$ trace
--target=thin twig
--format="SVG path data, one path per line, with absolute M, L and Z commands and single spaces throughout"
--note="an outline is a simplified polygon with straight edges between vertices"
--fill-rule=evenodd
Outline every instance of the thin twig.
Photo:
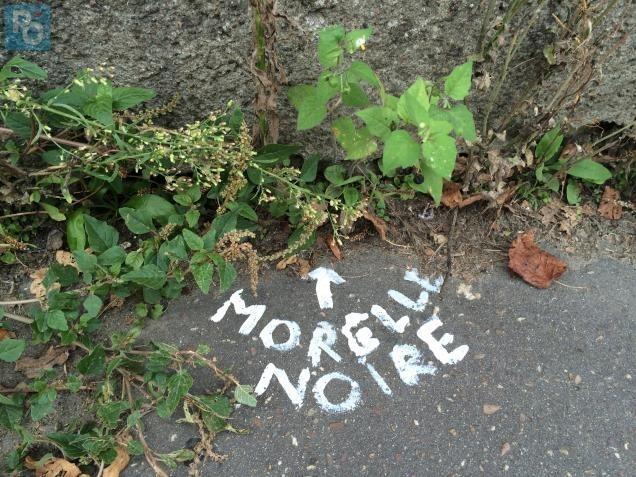
M 15 321 L 20 322 L 26 324 L 32 324 L 34 320 L 30 318 L 24 317 L 23 316 L 8 312 L 4 311 L 4 316 Z
M 455 227 L 459 210 L 459 208 L 455 207 L 452 214 L 451 219 L 446 245 L 447 257 L 446 266 L 447 268 L 444 275 L 444 279 L 441 286 L 440 291 L 440 300 L 443 300 L 445 295 L 444 294 L 446 284 L 451 275 L 452 269 L 452 241 Z
M 26 304 L 34 303 L 38 303 L 41 301 L 38 299 L 25 299 L 23 300 L 16 300 L 4 301 L 0 301 L 0 306 L 12 306 Z

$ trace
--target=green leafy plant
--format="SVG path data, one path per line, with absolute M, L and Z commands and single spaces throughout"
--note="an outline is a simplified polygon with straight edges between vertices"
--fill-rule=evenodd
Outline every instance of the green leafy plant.
M 604 166 L 596 162 L 588 155 L 575 154 L 571 155 L 561 154 L 564 137 L 559 126 L 556 126 L 541 137 L 535 149 L 535 155 L 537 163 L 534 174 L 537 183 L 542 188 L 555 193 L 564 192 L 567 202 L 572 205 L 578 204 L 581 200 L 581 192 L 582 184 L 601 185 L 612 177 L 612 173 Z M 543 194 L 544 199 L 548 200 L 550 196 Z
M 469 93 L 471 85 L 472 65 L 470 61 L 454 68 L 444 80 L 443 88 L 419 77 L 399 96 L 388 95 L 382 82 L 367 63 L 358 59 L 350 61 L 348 56 L 365 49 L 372 30 L 368 28 L 347 32 L 340 25 L 321 30 L 318 45 L 318 58 L 323 69 L 315 84 L 293 86 L 289 91 L 289 100 L 298 111 L 297 130 L 306 130 L 318 126 L 341 106 L 354 113 L 337 117 L 331 123 L 331 129 L 336 139 L 346 152 L 346 160 L 361 161 L 374 158 L 382 146 L 382 154 L 378 165 L 381 176 L 394 177 L 399 169 L 410 169 L 413 173 L 406 176 L 403 182 L 412 190 L 430 194 L 438 203 L 441 198 L 443 181 L 450 179 L 454 169 L 457 153 L 456 141 L 461 137 L 470 142 L 477 139 L 472 113 L 462 102 Z M 333 169 L 331 175 L 341 186 L 358 182 L 340 169 Z

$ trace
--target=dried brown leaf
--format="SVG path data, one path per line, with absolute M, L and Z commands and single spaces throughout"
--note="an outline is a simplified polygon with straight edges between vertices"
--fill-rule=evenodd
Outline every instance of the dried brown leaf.
M 29 275 L 33 280 L 30 285 L 29 291 L 39 299 L 43 299 L 46 295 L 46 289 L 42 283 L 46 275 L 48 268 L 40 268 Z
M 21 372 L 28 378 L 35 378 L 39 376 L 42 370 L 50 369 L 55 366 L 64 364 L 68 359 L 69 355 L 68 348 L 64 347 L 57 347 L 51 346 L 43 355 L 38 358 L 24 357 L 18 360 L 15 366 L 15 370 Z
M 333 236 L 334 235 L 328 235 L 325 240 L 326 243 L 337 260 L 341 260 L 342 258 L 342 253 L 340 249 Z
M 461 205 L 463 200 L 459 184 L 452 182 L 448 181 L 444 183 L 442 196 L 441 203 L 447 207 L 453 208 Z
M 513 241 L 509 250 L 509 268 L 514 272 L 522 277 L 524 281 L 538 288 L 548 288 L 553 280 L 561 276 L 567 268 L 566 263 L 538 247 L 534 241 L 534 234 L 531 230 L 520 235 Z
M 37 461 L 29 456 L 27 456 L 24 463 L 26 468 L 30 470 L 35 470 L 35 477 L 79 477 L 83 475 L 80 469 L 74 464 L 62 458 L 53 458 L 43 463 Z
M 378 217 L 370 211 L 367 210 L 363 212 L 363 217 L 367 220 L 371 222 L 378 233 L 382 241 L 387 241 L 387 231 L 388 227 L 385 221 Z
M 15 338 L 15 333 L 3 328 L 0 328 L 0 341 L 10 338 Z
M 120 473 L 126 468 L 130 460 L 130 456 L 123 446 L 118 446 L 116 450 L 117 452 L 117 456 L 109 466 L 105 468 L 103 473 L 103 477 L 119 477 Z
M 612 220 L 617 220 L 621 218 L 622 214 L 622 207 L 620 203 L 620 195 L 618 191 L 606 185 L 598 210 L 598 214 L 602 217 Z
M 511 446 L 508 442 L 504 442 L 502 445 L 501 452 L 500 456 L 504 456 L 511 451 Z
M 501 409 L 501 406 L 493 404 L 484 404 L 483 407 L 483 413 L 487 415 L 491 415 L 495 413 Z
M 66 251 L 58 250 L 55 255 L 55 260 L 60 264 L 66 266 L 70 266 L 74 268 L 78 269 L 76 261 L 74 256 L 70 252 Z

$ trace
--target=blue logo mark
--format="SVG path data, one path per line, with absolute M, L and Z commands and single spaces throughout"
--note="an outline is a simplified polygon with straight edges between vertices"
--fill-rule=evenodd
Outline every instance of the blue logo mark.
M 45 51 L 50 49 L 51 19 L 51 10 L 49 6 L 41 3 L 18 3 L 4 6 L 5 40 L 5 46 L 8 51 Z

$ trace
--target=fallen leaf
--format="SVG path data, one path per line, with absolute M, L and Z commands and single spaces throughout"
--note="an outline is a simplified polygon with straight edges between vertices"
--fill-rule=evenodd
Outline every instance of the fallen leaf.
M 463 200 L 459 184 L 452 182 L 448 181 L 444 183 L 442 196 L 441 203 L 447 207 L 452 208 L 459 206 Z
M 504 442 L 501 449 L 501 456 L 504 456 L 511 451 L 511 446 L 508 442 Z
M 362 213 L 364 218 L 372 223 L 378 233 L 382 241 L 387 241 L 387 229 L 388 227 L 385 221 L 378 217 L 374 214 L 367 210 Z
M 289 267 L 293 267 L 298 274 L 301 278 L 306 279 L 308 275 L 311 270 L 311 266 L 308 260 L 303 259 L 296 256 L 293 256 L 288 258 L 280 260 L 276 265 L 277 270 L 283 270 Z
M 43 355 L 38 358 L 24 357 L 18 360 L 15 366 L 15 370 L 21 372 L 28 378 L 35 378 L 39 376 L 43 370 L 50 369 L 54 366 L 64 364 L 67 360 L 69 356 L 68 348 L 64 347 L 57 347 L 51 346 Z
M 12 332 L 3 328 L 0 328 L 0 341 L 10 338 L 15 338 L 15 333 Z
M 443 245 L 447 243 L 448 242 L 448 238 L 445 235 L 441 234 L 432 233 L 432 237 L 434 242 L 438 245 Z
M 35 470 L 35 477 L 79 477 L 84 476 L 79 468 L 74 464 L 62 458 L 53 458 L 45 462 L 36 461 L 29 456 L 27 456 L 24 463 L 26 468 L 30 470 Z
M 47 274 L 48 268 L 40 268 L 29 275 L 33 280 L 30 285 L 29 291 L 39 299 L 43 299 L 46 295 L 46 289 L 42 282 Z
M 484 404 L 483 406 L 483 410 L 484 414 L 489 415 L 491 415 L 495 413 L 501 409 L 501 406 L 493 404 Z
M 473 285 L 466 284 L 461 282 L 458 287 L 456 292 L 458 296 L 462 296 L 466 298 L 466 299 L 470 301 L 482 298 L 481 297 L 481 294 L 476 292 L 473 293 L 471 289 Z
M 567 270 L 567 265 L 561 260 L 538 247 L 534 241 L 534 234 L 531 230 L 520 235 L 513 241 L 509 250 L 509 268 L 514 272 L 521 276 L 526 282 L 538 288 L 548 288 L 553 280 L 560 277 Z
M 328 246 L 337 260 L 341 260 L 342 258 L 342 253 L 336 241 L 333 236 L 334 235 L 328 235 L 325 240 Z
M 617 220 L 621 218 L 622 214 L 622 207 L 620 203 L 620 196 L 618 191 L 606 185 L 598 210 L 598 214 L 602 217 L 612 220 Z
M 128 453 L 122 446 L 118 446 L 116 450 L 117 451 L 117 455 L 110 465 L 104 469 L 103 477 L 118 477 L 123 469 L 126 468 L 130 460 L 130 457 Z
M 295 256 L 290 256 L 292 257 L 285 258 L 280 260 L 276 265 L 276 269 L 280 271 L 284 270 L 285 269 L 289 266 L 297 262 L 297 257 Z
M 66 251 L 58 250 L 55 255 L 55 258 L 58 263 L 65 266 L 70 266 L 74 268 L 79 270 L 77 266 L 76 260 L 72 253 Z

